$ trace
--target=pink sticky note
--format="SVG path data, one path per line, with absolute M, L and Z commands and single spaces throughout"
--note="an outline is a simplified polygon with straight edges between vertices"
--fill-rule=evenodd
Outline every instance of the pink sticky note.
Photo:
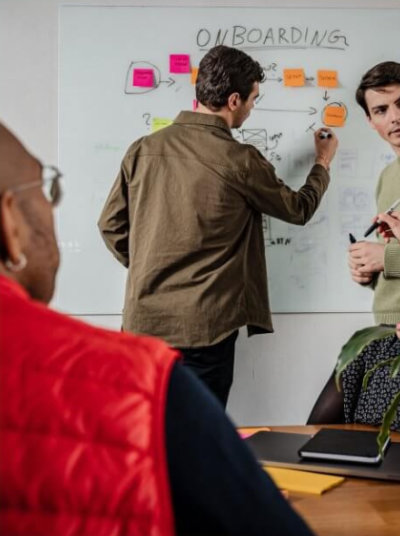
M 192 108 L 194 112 L 198 107 L 198 102 L 195 98 L 192 102 Z
M 239 432 L 240 437 L 243 439 L 245 439 L 252 436 L 255 432 L 246 433 L 242 432 Z
M 133 86 L 144 87 L 153 87 L 154 83 L 154 74 L 153 69 L 134 69 L 133 72 Z
M 190 56 L 186 54 L 170 54 L 170 73 L 191 73 L 190 62 Z

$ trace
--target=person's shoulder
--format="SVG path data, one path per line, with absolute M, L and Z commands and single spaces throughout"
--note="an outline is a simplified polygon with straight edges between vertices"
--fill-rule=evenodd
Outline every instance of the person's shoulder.
M 398 176 L 400 172 L 400 157 L 397 157 L 384 168 L 382 172 L 381 176 L 383 179 L 388 176 L 394 175 Z
M 125 158 L 128 158 L 132 156 L 139 151 L 142 145 L 143 141 L 146 137 L 147 136 L 142 136 L 131 143 L 126 151 L 125 156 Z

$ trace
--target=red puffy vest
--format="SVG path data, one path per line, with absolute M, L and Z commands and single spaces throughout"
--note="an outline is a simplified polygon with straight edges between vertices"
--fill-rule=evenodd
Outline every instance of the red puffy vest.
M 0 277 L 0 440 L 0 534 L 11 536 L 120 536 L 169 536 L 175 533 L 167 469 L 165 441 L 165 404 L 170 371 L 179 354 L 161 341 L 148 337 L 136 337 L 95 328 L 55 312 L 45 306 L 30 299 L 19 285 L 4 277 Z

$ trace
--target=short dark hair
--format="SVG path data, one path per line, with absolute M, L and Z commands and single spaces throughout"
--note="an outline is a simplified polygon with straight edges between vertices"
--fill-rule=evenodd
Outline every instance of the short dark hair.
M 247 100 L 253 88 L 254 83 L 264 81 L 265 76 L 264 71 L 260 64 L 242 51 L 237 49 L 221 45 L 212 48 L 200 61 L 196 85 L 196 99 L 202 104 L 214 111 L 217 111 L 227 104 L 229 95 L 236 92 L 239 93 L 241 100 Z
M 356 91 L 356 101 L 364 110 L 367 116 L 371 117 L 365 99 L 365 93 L 368 89 L 381 88 L 393 84 L 400 84 L 400 63 L 390 61 L 377 64 L 364 74 Z

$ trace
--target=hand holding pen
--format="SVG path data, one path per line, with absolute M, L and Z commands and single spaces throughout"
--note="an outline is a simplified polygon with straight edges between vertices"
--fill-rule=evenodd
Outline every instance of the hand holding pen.
M 400 212 L 393 211 L 382 213 L 377 216 L 377 221 L 379 221 L 378 227 L 378 231 L 387 243 L 393 237 L 400 241 Z
M 381 225 L 381 221 L 380 216 L 382 215 L 378 215 L 378 216 L 373 223 L 366 231 L 363 236 L 366 237 L 379 227 Z M 399 197 L 385 212 L 386 215 L 390 215 L 400 204 L 400 199 Z
M 315 151 L 315 162 L 321 165 L 328 170 L 331 162 L 335 155 L 338 144 L 338 140 L 334 133 L 331 129 L 323 127 L 319 129 L 314 133 Z

